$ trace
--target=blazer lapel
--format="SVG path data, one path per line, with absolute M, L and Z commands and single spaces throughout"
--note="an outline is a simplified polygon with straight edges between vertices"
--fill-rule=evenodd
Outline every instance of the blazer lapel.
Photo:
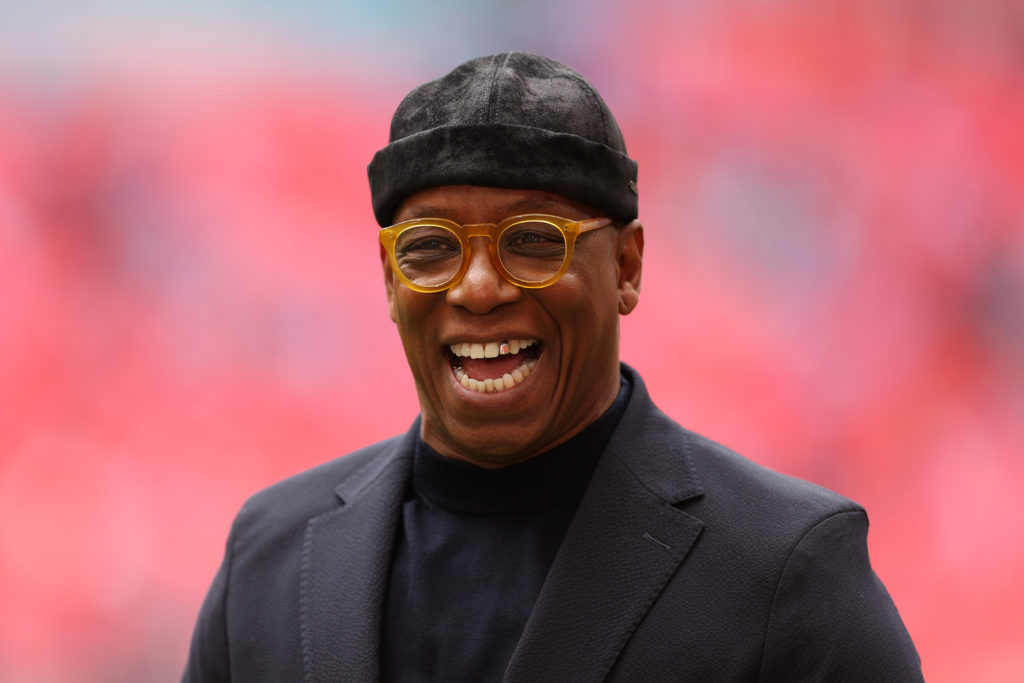
M 300 617 L 304 670 L 307 683 L 345 681 L 370 682 L 379 679 L 379 646 L 383 609 L 394 537 L 410 472 L 412 447 L 420 425 L 418 419 L 404 439 L 396 440 L 391 451 L 378 455 L 338 486 L 339 507 L 309 520 L 304 540 L 300 585 Z
M 607 675 L 625 643 L 694 544 L 704 524 L 672 505 L 703 494 L 687 452 L 687 440 L 681 429 L 653 406 L 639 377 L 625 368 L 633 383 L 633 394 L 626 412 L 601 460 L 553 564 L 506 672 L 505 682 L 576 681 L 600 681 Z

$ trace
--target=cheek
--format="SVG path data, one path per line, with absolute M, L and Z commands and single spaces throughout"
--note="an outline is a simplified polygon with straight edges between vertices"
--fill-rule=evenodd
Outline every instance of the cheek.
M 578 270 L 570 273 L 563 279 L 572 291 L 573 308 L 585 315 L 604 317 L 608 311 L 617 311 L 618 301 L 617 270 L 613 261 L 602 259 L 594 259 L 595 263 L 589 263 Z M 594 326 L 602 323 L 597 320 L 593 320 Z
M 562 328 L 562 333 L 573 348 L 582 348 L 587 345 L 601 345 L 608 335 L 614 332 L 614 327 L 617 323 L 618 313 L 617 290 L 610 277 L 592 278 L 566 275 L 564 287 L 552 292 L 546 303 L 546 307 L 556 324 Z
M 389 311 L 392 319 L 395 323 L 407 354 L 421 353 L 422 348 L 430 345 L 433 337 L 430 323 L 433 318 L 435 306 L 431 296 L 415 293 L 404 289 L 396 289 L 389 301 Z
M 422 303 L 417 297 L 409 295 L 416 294 L 403 287 L 396 287 L 389 298 L 389 311 L 393 321 L 397 323 L 401 329 L 409 324 L 410 320 L 415 319 L 417 309 Z

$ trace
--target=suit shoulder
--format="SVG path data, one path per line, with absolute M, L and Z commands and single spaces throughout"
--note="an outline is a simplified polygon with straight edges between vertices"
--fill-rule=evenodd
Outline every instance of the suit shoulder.
M 250 496 L 236 517 L 234 533 L 239 534 L 253 531 L 256 526 L 259 533 L 271 532 L 275 529 L 289 528 L 338 505 L 338 490 L 349 480 L 363 476 L 372 476 L 375 469 L 383 467 L 386 462 L 402 455 L 403 436 L 396 436 L 336 458 L 286 478 Z
M 732 537 L 732 543 L 765 551 L 772 548 L 784 553 L 793 548 L 806 533 L 825 520 L 840 514 L 853 512 L 866 518 L 866 511 L 859 504 L 820 485 L 775 471 L 758 464 L 722 445 L 692 432 L 687 432 L 687 449 L 700 479 L 704 495 L 688 507 L 693 513 L 711 523 L 709 530 L 714 536 L 721 532 Z
M 697 434 L 688 432 L 692 452 L 707 493 L 717 495 L 725 495 L 732 491 L 734 496 L 742 496 L 747 505 L 762 506 L 782 506 L 782 511 L 789 511 L 792 505 L 822 513 L 861 510 L 861 506 L 849 499 L 820 485 L 792 476 L 781 473 L 759 464 L 720 444 Z
M 626 411 L 608 447 L 645 486 L 666 500 L 685 501 L 681 508 L 706 513 L 708 520 L 727 520 L 736 527 L 762 519 L 786 527 L 790 532 L 839 512 L 863 510 L 858 504 L 821 486 L 773 471 L 756 463 L 720 444 L 685 428 L 654 405 L 638 375 L 628 367 L 623 367 L 633 386 L 633 393 Z

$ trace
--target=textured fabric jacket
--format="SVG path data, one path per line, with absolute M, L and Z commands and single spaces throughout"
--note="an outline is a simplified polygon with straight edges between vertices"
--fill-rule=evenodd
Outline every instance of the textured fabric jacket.
M 817 486 L 772 472 L 679 426 L 655 408 L 636 372 L 623 365 L 634 386 L 629 405 L 602 458 L 554 562 L 503 680 L 530 683 L 546 681 L 921 681 L 919 657 L 893 603 L 870 566 L 866 545 L 867 517 L 861 506 Z M 253 496 L 240 511 L 230 533 L 225 558 L 200 611 L 184 681 L 370 682 L 378 678 L 379 636 L 393 542 L 410 471 L 418 420 L 408 433 L 339 458 L 277 484 Z

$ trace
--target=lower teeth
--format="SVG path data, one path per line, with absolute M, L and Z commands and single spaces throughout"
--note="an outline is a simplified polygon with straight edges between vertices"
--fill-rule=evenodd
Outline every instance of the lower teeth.
M 497 393 L 508 389 L 520 383 L 528 377 L 537 363 L 537 359 L 526 359 L 523 363 L 512 371 L 499 378 L 480 380 L 472 378 L 465 374 L 460 365 L 455 366 L 455 374 L 460 383 L 469 389 L 482 393 Z

